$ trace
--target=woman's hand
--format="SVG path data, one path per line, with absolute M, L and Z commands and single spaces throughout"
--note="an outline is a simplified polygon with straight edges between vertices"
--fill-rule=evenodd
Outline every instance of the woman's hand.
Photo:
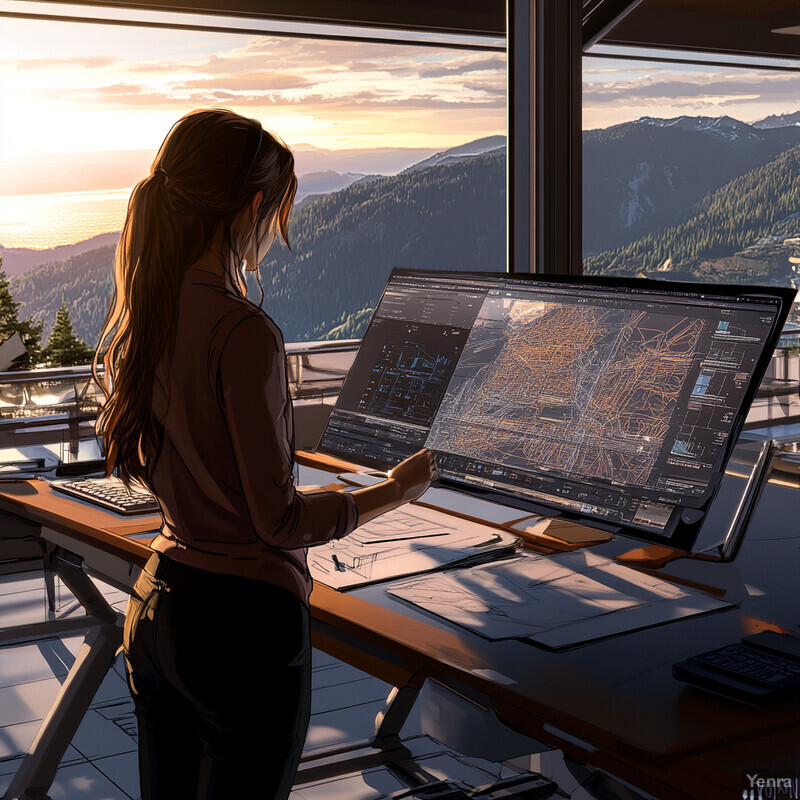
M 438 476 L 434 455 L 430 450 L 423 449 L 402 462 L 389 471 L 387 480 L 375 485 L 355 490 L 351 493 L 357 503 L 359 524 L 362 525 L 382 514 L 421 496 L 429 486 Z
M 427 490 L 433 480 L 439 478 L 436 466 L 434 453 L 427 449 L 423 449 L 403 461 L 388 472 L 388 478 L 395 481 L 401 489 L 402 502 L 407 502 L 417 499 Z

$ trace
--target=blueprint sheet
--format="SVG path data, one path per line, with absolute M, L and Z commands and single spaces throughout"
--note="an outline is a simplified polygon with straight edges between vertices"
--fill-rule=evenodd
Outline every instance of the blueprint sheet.
M 499 530 L 424 507 L 407 504 L 382 515 L 361 526 L 348 536 L 310 548 L 307 557 L 309 569 L 314 580 L 341 590 L 376 582 L 420 573 L 458 564 L 481 561 L 510 552 L 518 547 L 518 537 Z
M 526 638 L 550 648 L 556 649 L 665 622 L 682 617 L 728 607 L 727 603 L 648 575 L 586 550 L 547 557 L 525 552 L 511 559 L 406 580 L 387 589 L 388 593 L 491 639 Z

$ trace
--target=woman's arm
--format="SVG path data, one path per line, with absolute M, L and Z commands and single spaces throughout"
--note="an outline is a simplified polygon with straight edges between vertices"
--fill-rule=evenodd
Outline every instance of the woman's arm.
M 296 491 L 292 477 L 292 452 L 285 425 L 286 407 L 291 401 L 286 392 L 285 358 L 282 344 L 264 316 L 253 314 L 236 325 L 229 335 L 222 352 L 219 374 L 220 398 L 236 460 L 239 478 L 256 536 L 274 546 L 289 549 L 311 546 L 349 534 L 358 520 L 359 525 L 421 495 L 436 476 L 434 456 L 429 450 L 421 450 L 392 469 L 386 481 L 351 493 L 327 492 L 306 495 Z
M 263 314 L 253 313 L 239 321 L 229 333 L 221 349 L 217 378 L 219 399 L 235 459 L 238 478 L 255 535 L 271 546 L 286 549 L 309 547 L 348 534 L 355 525 L 357 514 L 356 500 L 338 491 L 305 495 L 296 491 L 292 474 L 293 459 L 287 420 L 291 410 L 291 400 L 287 393 L 285 355 L 279 331 Z
M 380 515 L 422 495 L 437 476 L 434 454 L 429 450 L 423 449 L 399 464 L 389 472 L 387 480 L 369 487 L 356 490 L 351 493 L 355 499 L 358 511 L 358 524 L 361 525 Z

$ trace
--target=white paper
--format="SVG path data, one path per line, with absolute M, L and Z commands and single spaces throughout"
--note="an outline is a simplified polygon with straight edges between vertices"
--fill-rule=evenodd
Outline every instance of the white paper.
M 602 583 L 560 564 L 554 564 L 547 559 L 523 557 L 512 560 L 408 580 L 399 585 L 388 588 L 388 592 L 460 625 L 471 629 L 491 639 L 519 638 L 637 605 L 643 601 L 607 587 Z
M 555 649 L 726 607 L 731 604 L 683 588 L 612 561 L 588 550 L 551 556 L 524 553 L 512 559 L 408 579 L 387 589 L 388 593 L 491 639 L 527 638 Z
M 331 541 L 309 549 L 307 559 L 313 579 L 334 588 L 343 589 L 432 570 L 445 566 L 515 548 L 518 544 L 517 537 L 487 526 L 423 507 L 405 505 L 384 514 L 365 524 L 343 539 Z
M 386 480 L 386 476 L 378 475 L 374 475 L 367 473 L 358 473 L 352 472 L 350 473 L 342 473 L 337 475 L 337 479 L 349 484 L 361 487 L 371 486 Z
M 556 628 L 530 637 L 534 642 L 556 650 L 578 644 L 647 628 L 692 616 L 733 607 L 731 603 L 696 592 L 682 599 L 643 604 L 635 608 L 593 619 L 561 629 Z

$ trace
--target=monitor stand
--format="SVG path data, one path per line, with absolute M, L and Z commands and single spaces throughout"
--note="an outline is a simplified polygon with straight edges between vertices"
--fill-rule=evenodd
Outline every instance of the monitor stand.
M 739 438 L 729 461 L 717 495 L 707 513 L 691 551 L 678 550 L 660 545 L 652 545 L 632 550 L 617 556 L 615 560 L 644 566 L 659 567 L 674 559 L 688 557 L 700 560 L 724 562 L 731 561 L 736 557 L 771 471 L 773 457 L 775 450 L 775 441 L 770 438 L 756 437 L 745 432 Z

